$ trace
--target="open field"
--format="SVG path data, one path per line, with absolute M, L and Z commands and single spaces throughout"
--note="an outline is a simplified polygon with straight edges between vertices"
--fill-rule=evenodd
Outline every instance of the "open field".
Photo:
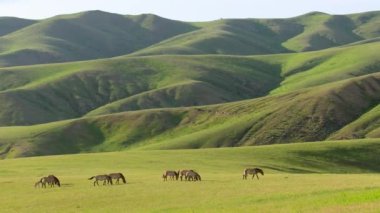
M 306 143 L 253 147 L 192 150 L 154 151 L 136 151 L 39 157 L 2 160 L 0 166 L 0 201 L 3 212 L 112 212 L 117 211 L 144 212 L 250 212 L 254 210 L 264 212 L 375 212 L 380 208 L 380 175 L 379 150 L 380 142 L 376 140 L 360 140 L 358 141 Z M 163 182 L 161 176 L 164 170 L 169 169 L 177 170 L 183 168 L 194 168 L 202 175 L 202 182 Z M 112 172 L 121 172 L 125 174 L 129 184 L 93 187 L 89 178 L 94 175 Z M 62 188 L 35 189 L 33 185 L 39 178 L 52 173 L 61 179 Z M 263 168 L 266 174 L 258 180 L 241 180 L 243 168 L 257 166 Z

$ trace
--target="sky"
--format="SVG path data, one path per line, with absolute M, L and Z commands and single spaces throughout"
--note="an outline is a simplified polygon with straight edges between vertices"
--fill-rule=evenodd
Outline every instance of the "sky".
M 313 11 L 318 11 L 333 14 L 346 14 L 370 11 L 380 10 L 380 0 L 0 0 L 0 17 L 4 16 L 8 16 L 32 19 L 42 19 L 61 14 L 67 14 L 91 10 L 101 10 L 121 14 L 135 15 L 145 13 L 152 13 L 166 18 L 185 21 L 208 21 L 223 18 L 286 18 L 301 15 Z

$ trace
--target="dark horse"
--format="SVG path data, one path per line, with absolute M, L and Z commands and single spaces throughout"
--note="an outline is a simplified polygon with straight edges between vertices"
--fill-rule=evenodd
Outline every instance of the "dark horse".
M 121 173 L 112 173 L 108 175 L 113 179 L 116 179 L 116 183 L 119 184 L 119 179 L 123 179 L 122 180 L 125 185 L 127 183 L 125 178 L 123 174 Z
M 54 187 L 56 184 L 59 188 L 61 186 L 60 183 L 59 179 L 55 176 L 53 175 L 49 175 L 49 176 L 41 178 L 38 182 L 35 183 L 35 187 L 37 187 L 41 185 L 41 187 L 46 188 L 46 184 L 47 184 L 51 187 Z
M 259 172 L 262 175 L 264 175 L 264 173 L 262 169 L 258 168 L 246 168 L 243 172 L 243 179 L 247 179 L 247 176 L 251 174 L 252 174 L 252 180 L 256 174 L 257 179 L 259 179 L 258 174 Z
M 165 171 L 165 174 L 164 172 L 163 176 L 165 182 L 167 180 L 167 176 L 168 178 L 169 176 L 170 180 L 178 180 L 179 176 L 179 173 L 181 172 L 177 171 Z
M 197 180 L 201 181 L 201 176 L 196 172 L 192 170 L 190 172 L 189 170 L 186 174 L 186 175 L 185 179 L 189 181 L 191 180 L 194 181 L 199 181 Z
M 182 182 L 183 178 L 184 176 L 186 181 L 186 176 L 189 171 L 194 171 L 192 170 L 181 170 L 179 174 L 180 174 L 180 178 Z
M 108 175 L 96 175 L 98 176 L 94 176 L 88 179 L 91 180 L 95 178 L 94 185 L 94 187 L 96 183 L 99 186 L 98 180 L 103 181 L 103 185 L 110 184 L 112 185 L 113 184 L 112 182 L 112 178 Z

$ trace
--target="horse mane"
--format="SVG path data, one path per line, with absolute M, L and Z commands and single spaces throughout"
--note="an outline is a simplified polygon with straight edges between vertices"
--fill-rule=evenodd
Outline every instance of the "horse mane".
M 263 175 L 264 175 L 264 171 L 263 170 L 259 168 L 255 168 L 257 171 L 258 172 L 262 174 Z

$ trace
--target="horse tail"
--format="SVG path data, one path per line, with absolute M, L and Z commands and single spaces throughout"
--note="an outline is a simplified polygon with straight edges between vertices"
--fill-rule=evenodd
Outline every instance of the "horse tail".
M 125 182 L 126 184 L 126 180 L 123 174 L 120 174 L 121 178 L 124 184 Z
M 93 176 L 87 180 L 91 180 L 96 177 L 94 176 Z

